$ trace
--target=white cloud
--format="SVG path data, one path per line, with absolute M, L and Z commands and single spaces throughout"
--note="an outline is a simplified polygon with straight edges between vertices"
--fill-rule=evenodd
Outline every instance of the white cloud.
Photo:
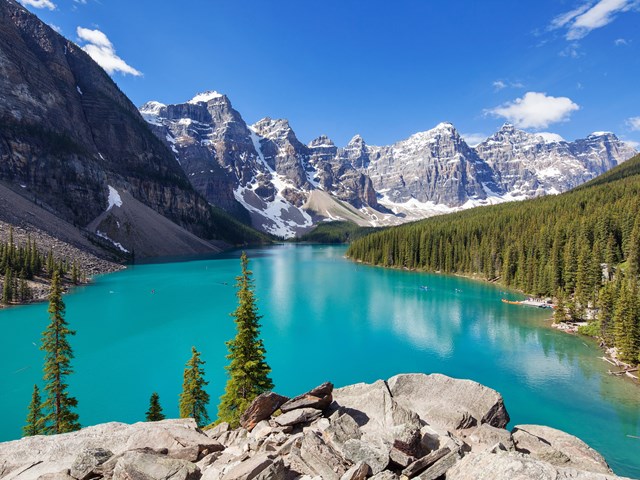
M 623 38 L 619 38 L 614 41 L 614 45 L 617 46 L 624 46 L 628 45 L 629 42 L 625 39 Z
M 53 24 L 48 24 L 53 30 L 60 34 L 62 34 L 63 33 L 62 28 L 57 25 Z
M 465 133 L 461 134 L 462 137 L 469 146 L 474 147 L 488 138 L 488 135 L 481 133 Z
M 527 92 L 523 97 L 488 110 L 485 112 L 498 117 L 502 117 L 517 126 L 523 128 L 545 128 L 554 123 L 567 121 L 572 113 L 580 108 L 577 104 L 567 97 L 555 97 L 546 95 L 546 93 L 534 92 Z
M 513 88 L 522 88 L 525 86 L 520 82 L 512 82 L 508 81 L 506 82 L 502 80 L 497 80 L 493 82 L 492 83 L 495 91 L 499 91 L 504 89 L 508 87 Z
M 636 131 L 640 131 L 640 116 L 635 116 L 637 117 L 632 117 L 627 120 L 626 123 L 631 130 Z
M 632 148 L 636 150 L 640 150 L 640 142 L 626 139 L 628 140 L 623 140 L 625 144 L 629 145 Z
M 42 8 L 46 8 L 50 10 L 55 10 L 56 6 L 51 0 L 19 0 L 21 4 L 25 6 L 29 6 L 40 9 Z
M 101 66 L 107 73 L 112 74 L 118 72 L 135 76 L 142 76 L 141 72 L 129 65 L 121 58 L 117 55 L 113 45 L 105 34 L 99 30 L 93 30 L 80 27 L 77 27 L 77 34 L 80 40 L 87 42 L 82 48 L 85 52 L 89 54 L 93 60 Z
M 503 89 L 507 87 L 506 83 L 500 80 L 495 80 L 492 85 L 496 91 L 498 91 Z
M 590 7 L 590 3 L 587 3 L 581 6 L 580 6 L 575 9 L 555 17 L 552 21 L 549 28 L 553 30 L 558 29 L 563 27 L 573 20 L 578 16 L 586 12 Z
M 570 41 L 574 41 L 582 39 L 595 29 L 606 26 L 614 20 L 618 14 L 630 11 L 640 5 L 640 0 L 600 0 L 595 3 L 591 1 L 586 2 L 577 8 L 556 17 L 552 20 L 549 26 L 549 30 L 554 30 L 562 28 L 567 28 L 565 38 Z

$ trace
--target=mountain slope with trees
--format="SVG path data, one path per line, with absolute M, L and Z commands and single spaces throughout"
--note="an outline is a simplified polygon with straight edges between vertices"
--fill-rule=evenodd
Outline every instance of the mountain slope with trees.
M 351 258 L 375 265 L 450 273 L 478 275 L 538 296 L 550 296 L 558 298 L 571 319 L 587 319 L 589 311 L 597 311 L 597 318 L 590 318 L 590 331 L 603 338 L 607 345 L 617 347 L 621 358 L 631 363 L 637 363 L 640 350 L 640 303 L 637 283 L 640 270 L 640 155 L 579 188 L 561 195 L 474 209 L 388 229 L 354 241 L 347 252 Z

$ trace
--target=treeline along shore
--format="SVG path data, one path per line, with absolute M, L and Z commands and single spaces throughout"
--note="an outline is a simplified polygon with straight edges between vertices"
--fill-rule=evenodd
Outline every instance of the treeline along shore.
M 638 283 L 640 268 L 640 156 L 637 156 L 594 180 L 565 194 L 475 209 L 425 220 L 392 228 L 354 240 L 347 252 L 347 257 L 373 265 L 476 276 L 541 297 L 553 297 L 558 306 L 555 316 L 557 321 L 587 322 L 581 332 L 597 337 L 623 362 L 634 365 L 640 361 L 640 297 Z

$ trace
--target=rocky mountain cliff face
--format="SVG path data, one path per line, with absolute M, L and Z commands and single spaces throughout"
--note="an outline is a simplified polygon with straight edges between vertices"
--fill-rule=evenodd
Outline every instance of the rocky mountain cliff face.
M 329 193 L 333 199 L 348 202 L 356 209 L 364 207 L 377 208 L 377 198 L 370 179 L 339 155 L 339 150 L 327 137 L 321 137 L 307 145 L 300 142 L 286 120 L 265 118 L 251 126 L 247 125 L 226 96 L 215 92 L 205 92 L 182 104 L 165 105 L 155 101 L 143 105 L 140 111 L 158 137 L 170 147 L 193 185 L 209 202 L 237 215 L 248 212 L 255 227 L 277 235 L 289 237 L 307 230 L 317 221 L 323 219 L 323 214 L 309 206 L 310 193 L 320 188 Z M 367 222 L 367 218 L 363 215 L 361 221 Z
M 583 139 L 567 142 L 557 135 L 533 134 L 517 129 L 512 125 L 506 123 L 499 131 L 475 147 L 475 151 L 496 173 L 500 187 L 514 196 L 527 198 L 545 194 L 563 192 L 575 187 L 603 173 L 636 154 L 635 150 L 618 139 L 612 132 L 596 132 Z
M 243 415 L 240 428 L 232 429 L 224 422 L 209 430 L 199 430 L 192 419 L 169 420 L 136 424 L 108 423 L 61 435 L 30 437 L 0 444 L 0 477 L 13 480 L 25 480 L 49 478 L 72 480 L 100 479 L 121 480 L 277 480 L 294 479 L 361 480 L 368 478 L 379 480 L 416 479 L 423 480 L 473 480 L 554 479 L 613 480 L 621 478 L 613 474 L 603 457 L 579 439 L 559 430 L 539 425 L 518 425 L 506 431 L 509 416 L 500 393 L 472 381 L 453 379 L 442 375 L 406 374 L 368 384 L 360 383 L 335 390 L 329 382 L 291 400 L 270 391 L 258 397 Z
M 174 156 L 151 132 L 136 108 L 118 88 L 108 75 L 79 47 L 57 33 L 13 0 L 1 0 L 0 5 L 0 117 L 0 179 L 69 223 L 84 229 L 108 209 L 110 189 L 128 194 L 139 203 L 194 234 L 204 238 L 223 237 L 217 230 L 210 206 L 193 188 Z M 121 225 L 110 232 L 112 243 L 128 245 L 134 236 L 143 250 L 136 252 L 143 255 L 147 235 L 134 224 Z
M 358 134 L 342 149 L 326 136 L 320 136 L 306 145 L 300 142 L 286 120 L 265 118 L 249 127 L 232 107 L 227 97 L 216 92 L 205 92 L 182 104 L 166 105 L 154 101 L 141 106 L 141 112 L 159 138 L 171 147 L 195 188 L 212 203 L 238 216 L 248 212 L 255 227 L 271 233 L 289 237 L 303 232 L 322 219 L 348 218 L 363 225 L 379 225 L 392 224 L 470 207 L 563 192 L 589 180 L 634 155 L 635 151 L 611 133 L 595 133 L 584 139 L 568 142 L 553 134 L 531 134 L 507 124 L 481 144 L 472 148 L 465 142 L 452 124 L 443 122 L 431 130 L 418 133 L 391 146 L 369 146 Z

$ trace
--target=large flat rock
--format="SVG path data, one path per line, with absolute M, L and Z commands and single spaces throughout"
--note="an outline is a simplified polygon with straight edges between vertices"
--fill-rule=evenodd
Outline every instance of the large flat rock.
M 565 479 L 580 480 L 624 480 L 623 478 L 610 474 L 595 473 L 577 469 L 560 467 L 516 453 L 494 454 L 487 452 L 468 454 L 447 472 L 446 480 L 478 480 L 482 479 L 501 480 L 561 480 Z
M 220 444 L 199 431 L 193 419 L 177 419 L 158 422 L 142 422 L 130 425 L 116 422 L 107 423 L 85 428 L 76 432 L 52 436 L 41 436 L 27 437 L 16 441 L 0 443 L 0 479 L 5 477 L 22 480 L 36 479 L 40 476 L 50 473 L 57 473 L 70 468 L 80 453 L 89 449 L 105 449 L 116 455 L 132 450 L 150 447 L 157 451 L 165 449 L 169 452 L 180 452 L 186 447 L 198 446 L 203 449 L 220 450 Z
M 565 432 L 549 427 L 537 425 L 517 425 L 512 431 L 513 439 L 517 450 L 528 454 L 532 457 L 562 467 L 572 467 L 577 469 L 606 474 L 612 473 L 605 459 L 597 452 L 580 439 Z
M 502 396 L 494 390 L 471 380 L 463 380 L 451 378 L 440 374 L 401 374 L 390 378 L 387 383 L 391 395 L 396 402 L 406 408 L 415 412 L 426 422 L 444 427 L 449 430 L 457 430 L 467 428 L 485 423 L 498 428 L 503 428 L 509 423 L 509 416 L 504 405 Z

